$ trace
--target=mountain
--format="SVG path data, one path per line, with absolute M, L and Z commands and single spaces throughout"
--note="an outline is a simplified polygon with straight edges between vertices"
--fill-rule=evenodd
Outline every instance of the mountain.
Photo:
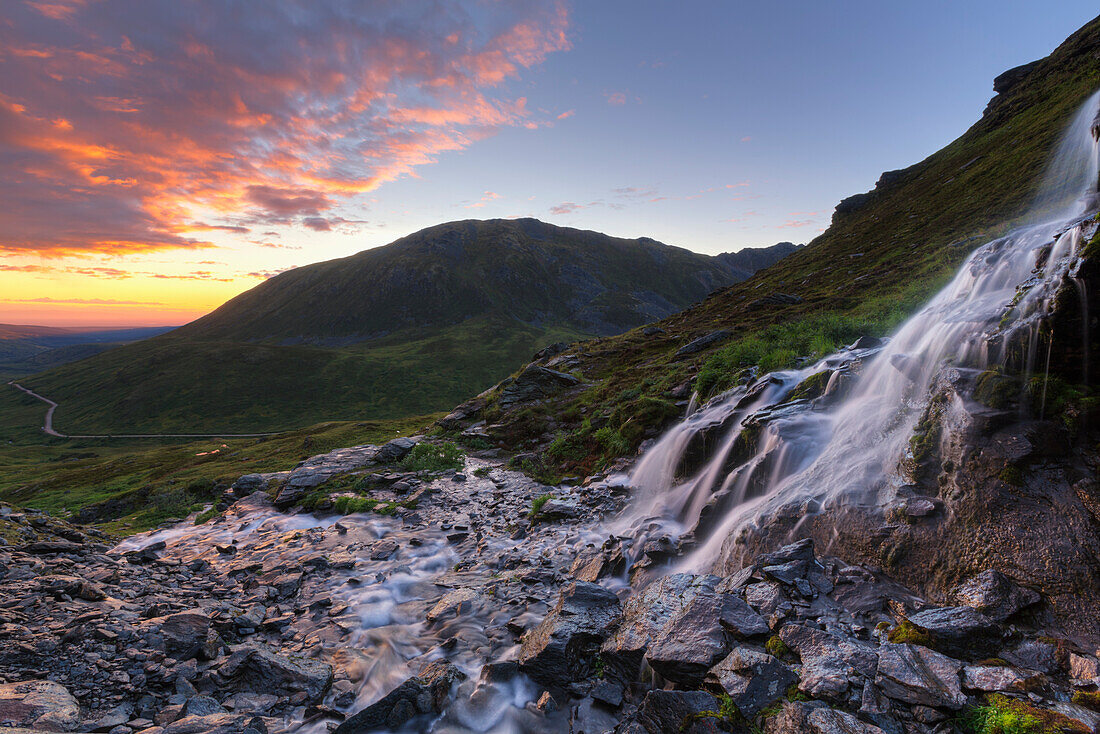
M 669 315 L 798 249 L 790 243 L 710 257 L 645 238 L 632 240 L 521 219 L 453 222 L 426 229 L 379 248 L 281 273 L 231 300 L 207 316 L 154 339 L 107 352 L 30 378 L 24 383 L 61 404 L 55 420 L 63 432 L 177 432 L 282 430 L 324 420 L 400 417 L 443 410 L 497 382 L 546 344 L 614 334 Z
M 0 324 L 0 376 L 12 377 L 37 372 L 94 355 L 120 345 L 154 336 L 169 331 L 171 327 L 97 328 L 50 327 L 31 325 Z

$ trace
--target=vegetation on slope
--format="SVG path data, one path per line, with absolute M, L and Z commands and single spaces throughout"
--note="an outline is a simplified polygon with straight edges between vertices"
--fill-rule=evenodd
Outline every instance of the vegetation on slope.
M 885 335 L 944 284 L 971 250 L 1015 225 L 1033 200 L 1053 148 L 1076 109 L 1100 84 L 1100 18 L 1086 25 L 1012 84 L 1003 85 L 981 119 L 956 141 L 912 167 L 883 175 L 874 191 L 843 201 L 829 229 L 804 248 L 745 281 L 716 292 L 696 306 L 655 323 L 656 328 L 636 329 L 617 337 L 592 340 L 571 349 L 574 370 L 586 379 L 587 389 L 564 393 L 558 400 L 500 410 L 492 398 L 485 413 L 500 444 L 526 451 L 557 435 L 558 445 L 575 447 L 566 455 L 551 456 L 560 471 L 587 471 L 635 448 L 645 437 L 656 435 L 666 417 L 652 410 L 652 401 L 682 401 L 694 386 L 711 393 L 732 383 L 749 363 L 775 368 L 824 352 L 860 334 Z M 675 352 L 693 340 L 717 331 L 730 335 L 693 354 L 678 359 Z M 787 303 L 763 300 L 780 293 L 796 296 Z M 538 415 L 550 426 L 549 432 L 534 429 Z M 595 430 L 604 431 L 604 442 L 594 440 Z

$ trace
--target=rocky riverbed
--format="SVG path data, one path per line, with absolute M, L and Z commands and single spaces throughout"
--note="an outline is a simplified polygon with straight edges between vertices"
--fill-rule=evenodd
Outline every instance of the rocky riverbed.
M 931 604 L 871 568 L 816 556 L 809 540 L 763 554 L 729 577 L 668 572 L 672 544 L 611 535 L 605 529 L 628 500 L 629 487 L 597 475 L 578 486 L 546 487 L 488 457 L 466 457 L 464 470 L 425 475 L 402 474 L 392 463 L 412 442 L 385 447 L 361 447 L 314 458 L 290 474 L 243 477 L 226 496 L 227 509 L 205 525 L 188 521 L 112 545 L 101 534 L 38 513 L 2 508 L 0 565 L 0 725 L 50 731 L 146 732 L 150 734 L 409 731 L 458 732 L 716 732 L 950 732 L 977 706 L 1025 708 L 1065 731 L 1093 732 L 1100 726 L 1097 651 L 1044 636 L 1035 625 L 1041 595 L 991 570 L 963 583 L 948 606 Z M 372 496 L 406 498 L 389 514 L 302 513 L 285 494 L 350 473 L 373 484 Z

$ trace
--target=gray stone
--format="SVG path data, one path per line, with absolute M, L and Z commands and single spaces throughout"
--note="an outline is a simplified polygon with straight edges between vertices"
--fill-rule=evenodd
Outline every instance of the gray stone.
M 706 675 L 705 682 L 710 690 L 727 693 L 743 715 L 752 718 L 762 709 L 783 696 L 785 691 L 799 679 L 790 668 L 771 655 L 745 646 L 734 647 L 729 655 L 712 668 Z
M 874 678 L 878 660 L 876 649 L 862 642 L 798 624 L 787 624 L 780 632 L 780 637 L 786 645 L 797 652 L 803 664 L 800 690 L 815 698 L 841 699 L 859 678 L 869 679 Z M 857 690 L 863 687 L 859 682 Z
M 540 625 L 525 635 L 517 659 L 522 670 L 534 680 L 548 687 L 562 687 L 573 681 L 581 680 L 589 675 L 599 648 L 620 616 L 620 606 L 618 598 L 614 593 L 596 584 L 576 580 L 564 587 L 556 604 L 546 616 Z
M 384 728 L 396 729 L 417 715 L 438 714 L 443 710 L 453 684 L 467 677 L 453 665 L 445 661 L 434 661 L 426 665 L 417 676 L 409 679 L 378 701 L 348 718 L 335 729 L 335 734 L 364 734 Z
M 184 716 L 206 716 L 216 714 L 226 713 L 226 711 L 217 700 L 209 696 L 200 695 L 189 698 L 184 705 L 182 712 Z
M 459 588 L 445 594 L 427 614 L 427 621 L 434 622 L 448 616 L 458 616 L 469 610 L 473 603 L 479 599 L 479 595 L 475 590 L 468 588 Z
M 625 734 L 716 734 L 722 730 L 717 723 L 717 715 L 720 709 L 720 703 L 714 696 L 702 691 L 675 691 L 653 690 L 648 692 L 638 709 L 621 730 Z M 698 716 L 702 713 L 709 713 L 713 716 Z
M 0 684 L 0 727 L 21 727 L 40 730 L 66 732 L 75 730 L 81 724 L 79 704 L 64 686 L 52 681 L 35 680 L 29 681 Z
M 994 651 L 999 645 L 1002 636 L 998 623 L 969 606 L 930 609 L 911 615 L 909 621 L 929 632 L 935 641 L 937 648 L 949 653 L 966 656 L 984 655 Z
M 1037 592 L 1019 586 L 1002 573 L 994 570 L 988 570 L 969 580 L 955 589 L 953 594 L 957 603 L 972 608 L 996 621 L 1004 621 L 1019 611 L 1040 601 L 1041 597 Z
M 883 730 L 876 726 L 861 721 L 850 713 L 830 708 L 825 703 L 816 702 L 786 702 L 778 714 L 765 722 L 764 734 L 884 734 Z
M 905 703 L 957 710 L 966 704 L 966 697 L 961 690 L 960 681 L 961 662 L 918 645 L 886 643 L 879 648 L 877 674 L 875 680 L 877 686 L 888 697 Z
M 539 365 L 529 364 L 513 381 L 505 385 L 500 394 L 498 404 L 502 407 L 508 407 L 517 403 L 529 402 L 544 399 L 560 392 L 565 389 L 578 385 L 581 381 L 573 375 L 556 371 Z
M 307 702 L 313 703 L 321 700 L 331 685 L 333 677 L 332 666 L 310 659 L 297 657 L 291 658 L 278 653 L 268 646 L 256 643 L 232 647 L 232 653 L 218 669 L 218 674 L 224 682 L 227 689 L 235 692 L 244 691 L 269 693 L 277 695 L 289 695 L 300 692 L 304 693 Z
M 987 692 L 998 692 L 1023 690 L 1024 677 L 1013 668 L 1002 666 L 996 666 L 968 665 L 963 668 L 962 685 L 963 689 Z
M 718 330 L 699 337 L 689 342 L 676 351 L 673 358 L 678 359 L 700 352 L 711 346 L 727 339 L 732 335 L 730 331 Z
M 160 625 L 160 633 L 164 642 L 165 650 L 168 655 L 179 660 L 187 660 L 198 655 L 205 645 L 210 627 L 210 619 L 202 609 L 192 609 L 167 616 Z

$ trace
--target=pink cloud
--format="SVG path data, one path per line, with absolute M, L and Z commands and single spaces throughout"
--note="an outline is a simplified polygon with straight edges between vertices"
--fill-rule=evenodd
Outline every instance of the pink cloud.
M 575 115 L 575 109 L 571 109 L 557 115 L 556 120 L 562 120 L 566 119 Z
M 565 215 L 573 213 L 586 207 L 584 205 L 571 202 L 564 202 L 550 208 L 550 213 L 556 215 Z
M 627 100 L 625 92 L 614 92 L 612 93 L 605 93 L 605 96 L 609 105 L 625 105 Z

